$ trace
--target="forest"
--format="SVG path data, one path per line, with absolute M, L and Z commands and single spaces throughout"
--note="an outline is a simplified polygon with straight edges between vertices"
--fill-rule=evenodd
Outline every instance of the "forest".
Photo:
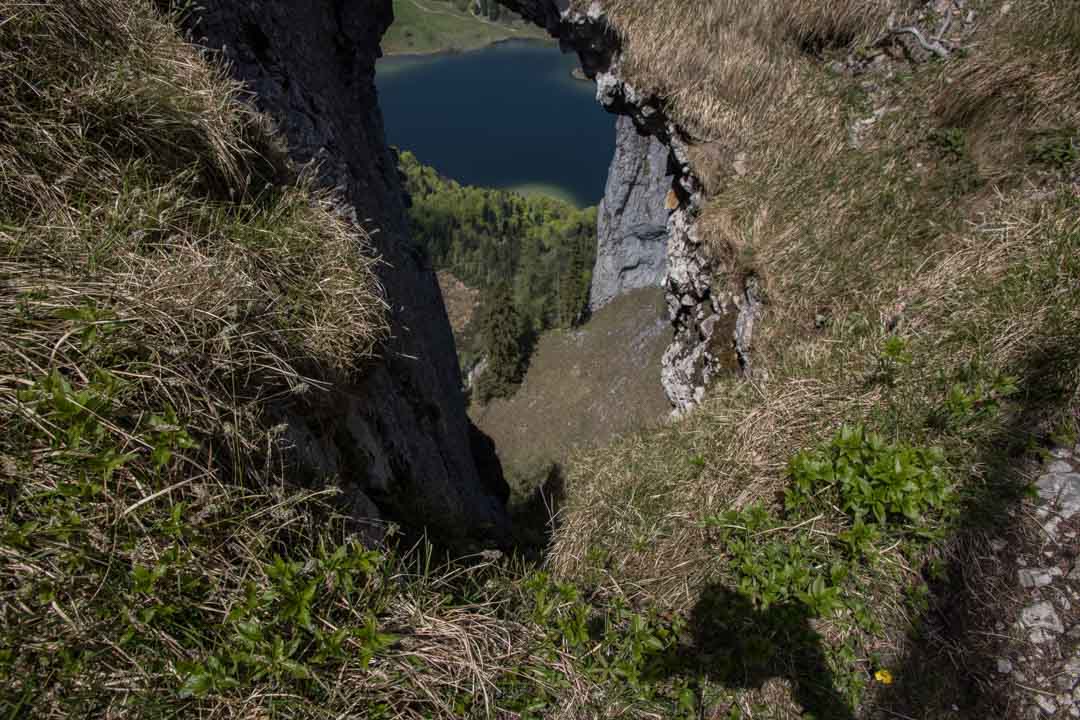
M 506 363 L 493 361 L 488 373 L 493 378 L 502 374 L 505 380 L 490 395 L 504 395 L 523 374 L 534 339 L 547 329 L 573 327 L 585 319 L 595 253 L 596 207 L 582 209 L 545 196 L 527 196 L 510 191 L 465 186 L 424 165 L 409 151 L 399 153 L 399 164 L 411 202 L 409 221 L 413 239 L 425 248 L 435 269 L 448 271 L 482 293 L 480 310 L 458 340 L 463 366 L 467 370 L 478 358 L 488 356 L 494 347 L 508 348 L 506 333 L 512 332 L 517 353 L 497 353 Z

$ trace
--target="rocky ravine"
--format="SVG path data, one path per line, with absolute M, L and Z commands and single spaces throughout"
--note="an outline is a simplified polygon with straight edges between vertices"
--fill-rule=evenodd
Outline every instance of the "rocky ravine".
M 470 426 L 459 389 L 459 372 L 450 326 L 433 271 L 409 240 L 396 164 L 386 144 L 373 80 L 381 36 L 392 21 L 391 0 L 264 0 L 255 4 L 229 0 L 206 0 L 189 19 L 192 39 L 223 54 L 234 76 L 253 92 L 256 105 L 275 119 L 288 141 L 291 157 L 299 163 L 317 163 L 320 183 L 339 192 L 342 212 L 374 231 L 374 242 L 385 261 L 379 271 L 390 313 L 392 337 L 378 361 L 355 383 L 339 382 L 329 393 L 308 393 L 309 400 L 280 408 L 287 439 L 305 475 L 340 477 L 357 517 L 388 517 L 427 527 L 435 536 L 455 543 L 471 537 L 501 537 L 506 527 L 504 483 L 481 478 L 470 448 Z
M 702 246 L 695 224 L 703 203 L 702 186 L 688 160 L 688 137 L 665 114 L 660 99 L 641 92 L 621 76 L 619 40 L 605 19 L 602 4 L 594 1 L 586 12 L 571 11 L 569 0 L 499 0 L 504 5 L 544 27 L 561 42 L 563 49 L 578 52 L 585 73 L 597 81 L 597 100 L 606 110 L 629 118 L 638 132 L 655 138 L 668 152 L 665 175 L 671 177 L 665 203 L 667 211 L 667 273 L 665 283 L 674 336 L 663 361 L 662 378 L 664 389 L 678 414 L 699 404 L 711 379 L 723 372 L 750 373 L 750 348 L 755 318 L 760 314 L 761 304 L 755 282 L 751 281 L 737 291 L 713 286 L 714 265 Z M 633 259 L 624 253 L 612 262 L 613 266 L 632 264 Z M 610 275 L 598 259 L 597 276 Z M 605 199 L 605 203 L 618 202 L 618 194 Z

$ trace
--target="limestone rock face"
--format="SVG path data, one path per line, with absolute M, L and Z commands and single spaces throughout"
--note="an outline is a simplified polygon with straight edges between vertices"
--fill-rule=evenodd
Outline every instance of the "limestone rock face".
M 319 183 L 338 192 L 341 212 L 368 229 L 385 261 L 379 271 L 390 313 L 392 339 L 362 378 L 339 382 L 328 392 L 309 392 L 304 403 L 294 401 L 280 408 L 287 440 L 309 478 L 337 476 L 357 514 L 386 516 L 450 542 L 501 536 L 506 526 L 504 482 L 480 478 L 470 444 L 470 428 L 459 386 L 459 370 L 451 330 L 434 273 L 408 236 L 402 192 L 393 156 L 387 147 L 373 79 L 381 36 L 392 21 L 391 0 L 203 0 L 187 28 L 193 40 L 223 54 L 233 75 L 252 91 L 254 104 L 273 118 L 287 140 L 291 157 L 299 164 L 316 163 Z
M 638 131 L 629 117 L 620 116 L 616 126 L 616 150 L 608 175 L 605 195 L 598 209 L 598 244 L 590 297 L 590 309 L 595 312 L 617 296 L 630 290 L 661 285 L 667 272 L 667 233 L 668 211 L 665 206 L 665 199 L 672 185 L 672 175 L 668 173 L 668 149 L 655 139 Z
M 674 337 L 663 359 L 661 382 L 677 414 L 690 409 L 700 402 L 710 381 L 724 372 L 750 373 L 750 338 L 761 307 L 756 288 L 713 288 L 716 267 L 697 234 L 696 223 L 704 203 L 703 187 L 690 164 L 689 137 L 665 114 L 663 100 L 636 87 L 624 77 L 620 40 L 607 21 L 602 2 L 595 0 L 581 11 L 562 0 L 498 0 L 503 4 L 548 29 L 560 42 L 564 50 L 577 51 L 585 73 L 596 81 L 598 102 L 608 111 L 629 118 L 637 132 L 653 137 L 667 152 L 666 172 L 671 175 L 664 207 L 669 208 L 666 237 L 666 291 Z M 632 265 L 631 248 L 623 248 L 617 264 Z M 597 275 L 605 273 L 598 258 Z M 606 293 L 600 291 L 596 296 L 602 303 Z M 605 248 L 599 247 L 601 259 Z

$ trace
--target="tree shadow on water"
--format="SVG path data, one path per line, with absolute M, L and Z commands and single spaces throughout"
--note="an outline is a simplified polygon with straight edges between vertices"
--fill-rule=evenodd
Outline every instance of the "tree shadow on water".
M 820 636 L 811 625 L 812 614 L 803 603 L 783 603 L 759 611 L 746 596 L 719 585 L 710 585 L 703 592 L 692 613 L 688 630 L 691 642 L 678 645 L 665 663 L 668 674 L 675 676 L 705 678 L 730 688 L 759 689 L 771 678 L 784 678 L 791 682 L 794 699 L 808 715 L 821 720 L 854 720 L 854 715 L 842 695 L 836 690 Z

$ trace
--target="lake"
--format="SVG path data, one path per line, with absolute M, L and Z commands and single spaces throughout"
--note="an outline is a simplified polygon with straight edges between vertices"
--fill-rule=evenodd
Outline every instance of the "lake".
M 421 162 L 464 184 L 549 194 L 584 206 L 596 204 L 603 194 L 608 166 L 614 151 L 614 119 L 594 101 L 594 83 L 573 79 L 570 73 L 578 65 L 575 54 L 562 55 L 554 44 L 513 40 L 471 52 L 425 56 L 393 56 L 379 60 L 376 80 L 389 143 L 415 153 Z

